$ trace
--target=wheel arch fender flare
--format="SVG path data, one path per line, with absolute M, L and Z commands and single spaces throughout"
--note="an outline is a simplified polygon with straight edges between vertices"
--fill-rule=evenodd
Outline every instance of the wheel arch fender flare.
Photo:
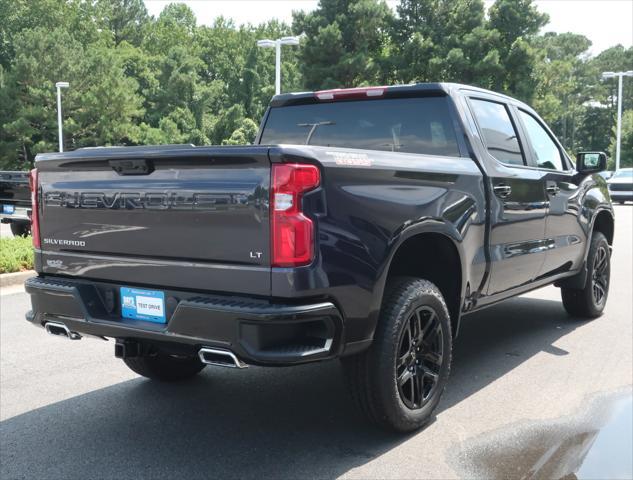
M 587 264 L 587 260 L 595 227 L 596 221 L 600 215 L 607 215 L 610 220 L 612 228 L 614 228 L 615 220 L 613 210 L 604 204 L 595 209 L 592 214 L 588 227 L 586 244 L 583 256 L 583 262 L 580 271 L 571 277 L 560 280 L 555 283 L 556 286 L 565 288 L 582 289 L 585 285 L 588 273 Z
M 463 238 L 453 224 L 441 219 L 434 218 L 432 219 L 425 219 L 410 225 L 404 225 L 391 240 L 389 248 L 382 265 L 380 271 L 374 290 L 373 301 L 371 311 L 376 313 L 376 322 L 381 308 L 387 281 L 394 259 L 402 246 L 409 240 L 415 237 L 432 234 L 441 236 L 450 241 L 456 252 L 459 260 L 461 279 L 461 284 L 459 287 L 460 304 L 455 308 L 459 315 L 468 283 L 467 272 L 462 245 Z M 456 327 L 459 323 L 459 317 L 454 320 Z M 376 327 L 374 323 L 372 330 Z

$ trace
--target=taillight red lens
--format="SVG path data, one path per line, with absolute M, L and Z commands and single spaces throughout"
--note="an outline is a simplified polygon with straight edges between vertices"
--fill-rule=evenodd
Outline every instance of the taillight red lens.
M 314 228 L 312 220 L 305 216 L 302 212 L 301 200 L 304 193 L 319 186 L 320 182 L 320 172 L 316 166 L 305 164 L 273 164 L 272 169 L 271 202 L 271 234 L 272 252 L 271 265 L 277 267 L 293 267 L 310 264 L 314 257 Z
M 33 244 L 35 248 L 40 248 L 41 244 L 40 241 L 39 218 L 39 206 L 38 191 L 39 187 L 38 178 L 38 170 L 35 168 L 30 171 L 29 178 L 29 182 L 31 193 L 32 212 L 31 213 L 31 229 Z

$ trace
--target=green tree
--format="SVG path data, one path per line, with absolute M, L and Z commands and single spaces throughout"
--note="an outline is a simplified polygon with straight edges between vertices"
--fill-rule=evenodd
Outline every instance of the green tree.
M 112 34 L 112 39 L 115 45 L 118 45 L 124 41 L 137 46 L 142 42 L 144 28 L 148 25 L 150 17 L 149 16 L 143 0 L 97 0 L 95 4 L 95 14 L 97 19 L 96 24 Z
M 70 0 L 61 2 L 57 0 L 0 0 L 0 64 L 6 68 L 10 67 L 15 55 L 15 48 L 17 37 L 27 30 L 41 28 L 53 31 L 60 28 L 72 33 L 73 38 L 83 44 L 96 41 L 105 36 L 108 32 L 100 32 L 98 26 L 93 20 L 96 14 L 92 3 L 81 0 Z
M 68 33 L 60 29 L 51 30 L 41 27 L 25 30 L 16 36 L 13 45 L 14 56 L 11 69 L 5 77 L 5 86 L 0 92 L 0 102 L 3 106 L 1 120 L 3 152 L 13 151 L 18 154 L 11 160 L 15 163 L 18 159 L 28 167 L 37 153 L 57 150 L 57 131 L 55 82 L 62 78 L 74 83 L 82 78 L 80 66 L 76 60 L 83 57 L 84 49 Z M 64 97 L 66 112 L 73 111 L 73 102 L 78 93 L 73 93 Z
M 547 33 L 533 41 L 539 56 L 534 72 L 536 81 L 535 98 L 533 102 L 535 108 L 551 126 L 567 150 L 578 151 L 577 130 L 582 124 L 586 109 L 590 106 L 591 95 L 586 86 L 590 83 L 592 75 L 587 66 L 586 53 L 591 44 L 587 38 L 581 35 L 569 33 L 561 34 Z
M 384 1 L 372 0 L 321 0 L 317 9 L 309 13 L 298 12 L 294 14 L 293 31 L 305 33 L 306 37 L 300 50 L 301 69 L 303 74 L 305 86 L 310 89 L 349 87 L 376 83 L 381 76 L 381 66 L 384 62 L 384 52 L 388 45 L 388 27 L 392 19 L 392 13 Z
M 252 120 L 248 118 L 242 119 L 242 121 L 240 126 L 235 130 L 233 132 L 229 138 L 222 141 L 222 145 L 241 145 L 252 144 L 254 141 L 258 131 L 258 125 Z
M 627 110 L 622 114 L 621 135 L 620 162 L 620 168 L 633 168 L 633 110 Z M 609 162 L 609 169 L 614 171 L 615 167 L 616 145 L 616 133 L 614 128 L 612 141 L 610 147 L 611 158 Z
M 487 21 L 483 0 L 402 0 L 397 8 L 398 15 L 392 26 L 392 37 L 394 41 L 392 66 L 395 80 L 402 82 L 421 81 L 444 81 L 466 83 L 509 93 L 528 101 L 532 98 L 536 87 L 534 72 L 538 52 L 532 45 L 532 38 L 547 21 L 547 17 L 539 13 L 530 0 L 497 0 L 491 7 Z
M 397 8 L 398 18 L 393 22 L 392 35 L 395 41 L 393 62 L 396 79 L 401 82 L 422 81 L 448 81 L 475 84 L 483 87 L 494 88 L 503 71 L 497 48 L 500 34 L 487 28 L 485 24 L 485 13 L 483 1 L 479 0 L 403 0 Z
M 136 93 L 138 85 L 135 80 L 126 76 L 123 69 L 123 63 L 116 50 L 97 44 L 84 48 L 65 31 L 58 29 L 51 31 L 40 27 L 32 30 L 26 30 L 16 37 L 13 67 L 5 80 L 6 86 L 0 95 L 0 102 L 4 107 L 2 128 L 3 150 L 5 155 L 12 150 L 19 153 L 19 159 L 28 164 L 32 162 L 36 153 L 57 150 L 57 128 L 55 82 L 62 78 L 71 83 L 71 88 L 63 92 L 65 142 L 68 148 L 92 145 L 125 144 L 135 143 L 139 136 L 134 120 L 142 115 L 142 99 Z
M 537 34 L 541 28 L 548 23 L 549 19 L 547 14 L 540 13 L 532 0 L 496 0 L 488 11 L 490 28 L 497 30 L 501 36 L 503 53 L 508 54 L 514 43 L 521 38 L 528 38 Z
M 57 149 L 57 126 L 54 82 L 67 79 L 72 87 L 64 92 L 64 129 L 67 149 L 90 145 L 189 143 L 241 144 L 254 141 L 257 126 L 274 92 L 274 50 L 256 48 L 256 40 L 305 33 L 301 46 L 283 49 L 282 91 L 428 81 L 451 81 L 472 84 L 511 94 L 532 104 L 553 128 L 568 150 L 612 150 L 617 100 L 617 81 L 601 81 L 600 72 L 630 69 L 633 64 L 633 48 L 612 47 L 592 58 L 588 52 L 590 41 L 578 34 L 538 34 L 548 20 L 531 0 L 495 0 L 486 15 L 484 0 L 400 0 L 395 16 L 383 0 L 321 0 L 316 11 L 294 14 L 292 26 L 278 21 L 238 26 L 232 20 L 219 17 L 210 25 L 198 25 L 192 10 L 181 3 L 170 4 L 155 18 L 148 15 L 142 0 L 0 0 L 0 168 L 26 168 L 37 153 Z M 626 113 L 633 109 L 633 82 L 624 81 L 623 105 Z M 625 144 L 622 155 L 631 151 Z

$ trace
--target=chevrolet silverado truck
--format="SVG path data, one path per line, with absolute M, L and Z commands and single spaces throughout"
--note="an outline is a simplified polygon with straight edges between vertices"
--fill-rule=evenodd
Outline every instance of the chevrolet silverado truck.
M 560 287 L 563 305 L 572 317 L 592 318 L 601 315 L 607 301 L 614 219 L 606 182 L 597 173 L 605 168 L 606 156 L 598 152 L 579 153 L 575 164 L 537 113 L 517 100 L 485 90 L 457 84 L 420 84 L 285 94 L 273 97 L 254 145 L 229 147 L 162 146 L 97 148 L 38 155 L 32 174 L 36 276 L 25 283 L 33 304 L 26 319 L 54 335 L 76 340 L 86 337 L 114 340 L 114 354 L 135 372 L 150 379 L 173 381 L 190 378 L 209 364 L 243 369 L 249 365 L 286 366 L 340 358 L 356 405 L 373 422 L 396 431 L 410 431 L 428 423 L 448 380 L 452 347 L 462 316 L 551 283 Z
M 26 236 L 30 233 L 31 223 L 31 195 L 29 187 L 29 172 L 15 171 L 0 171 L 0 223 L 10 224 L 10 228 L 14 236 Z

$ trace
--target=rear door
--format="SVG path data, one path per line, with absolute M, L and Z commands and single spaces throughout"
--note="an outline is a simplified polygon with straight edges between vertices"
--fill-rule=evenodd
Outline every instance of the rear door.
M 486 165 L 489 176 L 491 192 L 490 209 L 491 230 L 490 235 L 491 273 L 487 294 L 492 295 L 531 282 L 538 273 L 546 251 L 545 238 L 545 223 L 547 208 L 547 201 L 540 173 L 528 166 L 525 148 L 521 141 L 516 124 L 511 114 L 511 109 L 503 100 L 491 95 L 479 94 L 469 97 L 469 103 L 487 152 Z

